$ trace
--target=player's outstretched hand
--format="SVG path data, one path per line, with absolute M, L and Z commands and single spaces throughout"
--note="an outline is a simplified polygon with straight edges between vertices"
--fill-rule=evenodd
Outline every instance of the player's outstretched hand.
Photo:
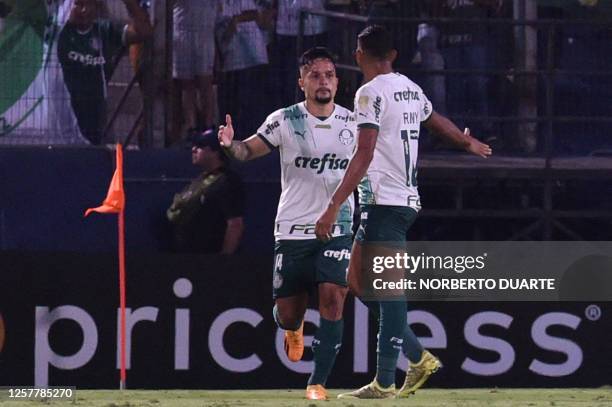
M 464 134 L 470 138 L 470 142 L 466 149 L 470 153 L 481 157 L 486 158 L 492 155 L 492 150 L 490 146 L 486 144 L 481 142 L 475 138 L 471 137 L 470 131 L 467 127 L 464 131 Z
M 226 124 L 219 127 L 218 136 L 219 141 L 221 146 L 228 148 L 231 146 L 234 136 L 234 130 L 232 124 L 232 119 L 230 115 L 226 113 Z
M 319 218 L 316 223 L 315 229 L 315 233 L 318 239 L 324 242 L 326 242 L 330 240 L 332 236 L 332 229 L 336 219 L 337 215 L 337 211 L 330 205 L 323 214 Z

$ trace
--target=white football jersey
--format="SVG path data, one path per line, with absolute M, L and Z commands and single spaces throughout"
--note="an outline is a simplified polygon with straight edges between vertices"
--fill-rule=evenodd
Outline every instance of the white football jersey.
M 271 147 L 278 147 L 280 152 L 282 187 L 275 223 L 275 240 L 316 239 L 314 231 L 316 221 L 326 208 L 333 194 L 343 177 L 356 144 L 356 127 L 353 112 L 336 104 L 331 116 L 323 120 L 309 114 L 303 102 L 271 113 L 256 133 Z M 333 236 L 351 234 L 354 204 L 352 196 L 343 203 L 333 230 Z
M 420 87 L 405 76 L 398 73 L 391 73 L 377 76 L 358 90 L 355 97 L 355 115 L 358 128 L 375 128 L 379 130 L 374 156 L 365 176 L 359 186 L 360 204 L 367 204 L 401 206 L 409 206 L 418 211 L 421 207 L 417 184 L 417 170 L 418 142 L 421 123 L 429 118 L 433 109 L 431 104 Z

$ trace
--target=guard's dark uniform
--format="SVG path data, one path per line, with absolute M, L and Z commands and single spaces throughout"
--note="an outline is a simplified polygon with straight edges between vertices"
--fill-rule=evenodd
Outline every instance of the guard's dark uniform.
M 243 185 L 238 175 L 229 169 L 223 167 L 209 173 L 203 173 L 198 177 L 185 189 L 174 196 L 173 203 L 167 211 L 167 216 L 173 226 L 174 250 L 182 252 L 217 253 L 221 251 L 225 234 L 227 219 L 242 217 L 244 213 L 244 194 Z

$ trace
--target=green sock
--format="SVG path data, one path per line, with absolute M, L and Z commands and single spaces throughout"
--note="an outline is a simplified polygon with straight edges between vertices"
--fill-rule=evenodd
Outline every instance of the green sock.
M 380 302 L 376 301 L 368 301 L 360 300 L 368 309 L 370 314 L 377 320 L 375 321 L 379 321 L 380 317 Z
M 388 387 L 395 383 L 395 376 L 397 361 L 400 350 L 402 350 L 403 337 L 403 333 L 406 326 L 406 302 L 402 301 L 386 301 L 380 303 L 380 313 L 378 343 L 377 368 L 377 380 L 380 385 L 384 387 Z
M 407 323 L 404 329 L 402 337 L 403 338 L 402 349 L 402 353 L 413 363 L 418 363 L 421 359 L 424 348 L 420 343 L 408 323 Z M 380 302 L 374 301 L 362 301 L 368 308 L 370 313 L 375 317 L 377 321 L 380 319 Z
M 419 362 L 421 359 L 424 348 L 423 347 L 418 340 L 416 336 L 408 324 L 407 323 L 403 333 L 402 353 L 409 359 L 409 361 L 415 364 Z
M 314 356 L 314 369 L 308 381 L 308 385 L 317 384 L 325 385 L 325 384 L 333 366 L 338 352 L 341 346 L 343 330 L 344 320 L 332 321 L 321 318 L 320 324 L 312 343 L 312 348 Z
M 386 388 L 390 386 L 395 383 L 395 378 L 397 359 L 397 355 L 394 357 L 386 357 L 378 353 L 377 356 L 377 367 L 376 380 L 382 387 Z

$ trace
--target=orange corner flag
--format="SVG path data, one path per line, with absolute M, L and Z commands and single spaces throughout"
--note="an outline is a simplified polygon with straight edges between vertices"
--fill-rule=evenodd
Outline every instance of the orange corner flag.
M 121 144 L 116 144 L 116 168 L 108 190 L 107 195 L 101 206 L 87 209 L 84 216 L 88 216 L 91 212 L 106 213 L 118 213 L 124 210 L 125 204 L 125 195 L 123 181 L 123 163 L 122 148 Z
M 116 146 L 116 168 L 108 190 L 107 195 L 101 206 L 94 208 L 87 209 L 84 216 L 88 216 L 91 212 L 108 213 L 118 213 L 118 247 L 119 269 L 119 287 L 120 309 L 120 390 L 126 389 L 126 281 L 125 258 L 125 222 L 124 218 L 125 196 L 123 181 L 123 165 L 122 146 L 118 143 Z

